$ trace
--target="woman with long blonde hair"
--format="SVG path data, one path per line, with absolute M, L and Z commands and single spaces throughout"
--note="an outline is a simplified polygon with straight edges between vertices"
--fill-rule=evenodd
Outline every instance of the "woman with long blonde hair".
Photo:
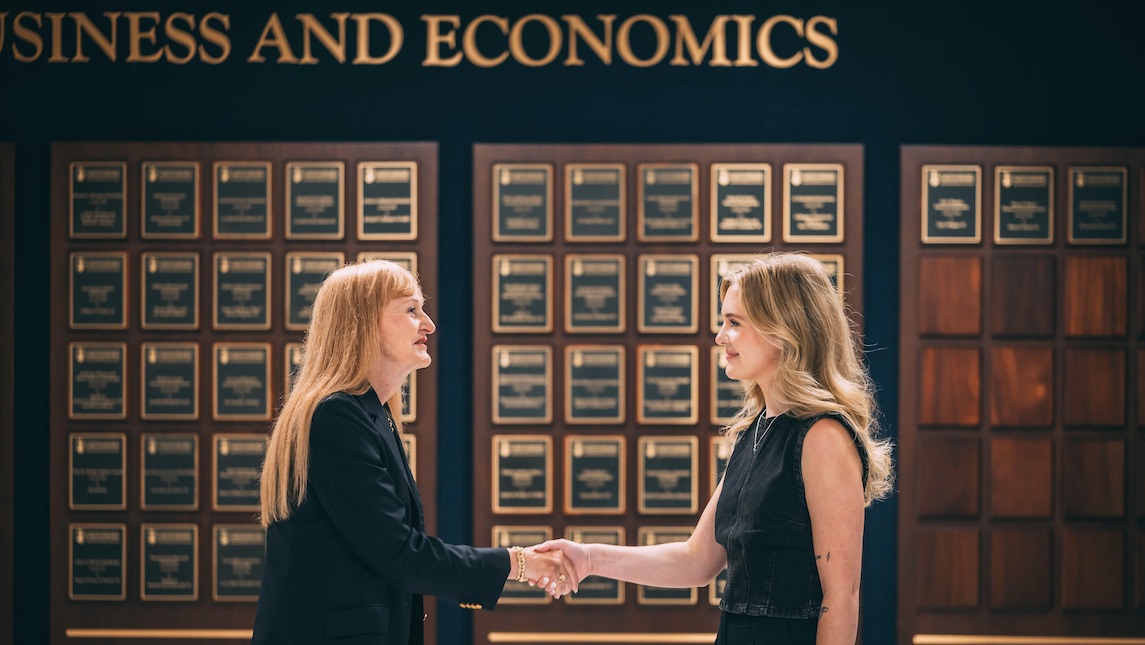
M 252 643 L 258 644 L 310 644 L 330 641 L 394 645 L 423 643 L 423 594 L 450 597 L 468 608 L 494 608 L 508 579 L 539 583 L 558 596 L 576 585 L 561 559 L 529 549 L 479 548 L 449 544 L 425 533 L 422 504 L 401 444 L 401 386 L 412 371 L 429 366 L 428 337 L 437 329 L 423 308 L 424 298 L 415 276 L 398 265 L 384 260 L 347 265 L 329 274 L 317 292 L 305 340 L 300 373 L 274 424 L 261 477 L 261 520 L 267 531 L 267 550 Z
M 893 487 L 890 443 L 878 438 L 872 383 L 861 361 L 858 336 L 852 331 L 843 303 L 821 263 L 797 252 L 763 255 L 724 278 L 720 288 L 724 321 L 715 340 L 725 351 L 727 375 L 745 385 L 744 405 L 725 430 L 734 445 L 725 473 L 687 542 L 635 547 L 550 541 L 538 550 L 560 549 L 573 561 L 578 577 L 597 575 L 643 584 L 667 587 L 704 586 L 726 567 L 728 576 L 721 603 L 716 645 L 751 645 L 767 643 L 854 645 L 857 633 L 864 508 L 889 494 Z

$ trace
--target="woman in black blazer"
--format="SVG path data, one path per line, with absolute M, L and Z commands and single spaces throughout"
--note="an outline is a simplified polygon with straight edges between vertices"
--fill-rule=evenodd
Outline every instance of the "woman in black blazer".
M 298 379 L 273 427 L 261 476 L 261 521 L 267 529 L 267 551 L 252 643 L 280 645 L 317 643 L 419 645 L 423 642 L 423 594 L 452 598 L 468 608 L 494 608 L 508 579 L 539 583 L 557 598 L 571 590 L 576 580 L 562 557 L 529 549 L 479 548 L 449 544 L 425 533 L 423 507 L 400 440 L 401 385 L 412 371 L 431 364 L 426 341 L 436 327 L 423 308 L 424 299 L 415 277 L 399 265 L 381 260 L 343 266 L 326 277 L 315 298 Z

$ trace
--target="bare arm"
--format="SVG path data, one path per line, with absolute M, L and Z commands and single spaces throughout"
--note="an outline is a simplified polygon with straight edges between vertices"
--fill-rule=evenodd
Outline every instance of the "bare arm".
M 831 419 L 824 419 L 815 423 L 806 435 L 801 464 L 811 521 L 816 562 L 824 593 L 823 606 L 825 612 L 819 620 L 816 642 L 820 645 L 855 645 L 857 633 L 864 513 L 864 497 L 861 460 L 851 436 L 841 424 Z
M 714 514 L 722 487 L 722 481 L 714 492 L 688 541 L 647 546 L 622 546 L 598 544 L 580 544 L 564 540 L 549 541 L 537 547 L 538 552 L 560 548 L 571 561 L 580 580 L 589 575 L 597 575 L 629 582 L 664 587 L 691 587 L 707 585 L 726 565 L 726 551 L 714 539 Z

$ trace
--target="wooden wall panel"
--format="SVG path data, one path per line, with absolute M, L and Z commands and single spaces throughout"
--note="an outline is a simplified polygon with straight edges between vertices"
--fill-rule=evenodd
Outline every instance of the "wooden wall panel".
M 916 587 L 920 606 L 934 608 L 973 608 L 979 604 L 980 540 L 977 529 L 948 528 L 923 530 L 916 533 L 918 557 Z
M 967 335 L 977 335 L 981 333 L 982 289 L 982 267 L 980 259 L 972 257 L 936 257 L 923 259 L 920 263 L 920 290 L 917 297 L 920 333 L 926 335 L 950 336 Z
M 1126 390 L 1125 353 L 1120 350 L 1092 349 L 1067 349 L 1065 360 L 1065 422 L 1067 426 L 1122 426 L 1125 422 Z
M 1070 439 L 1065 442 L 1062 480 L 1070 484 L 1063 487 L 1063 504 L 1066 517 L 1095 517 L 1118 518 L 1125 516 L 1125 476 L 1126 460 L 1125 441 L 1118 439 L 1113 440 L 1095 439 Z
M 1000 527 L 990 531 L 990 557 L 988 565 L 990 604 L 992 608 L 1014 610 L 1049 609 L 1052 603 L 1052 573 L 1053 569 L 1052 552 L 1052 532 L 1047 528 L 1023 528 Z
M 980 421 L 981 380 L 980 371 L 980 355 L 978 349 L 942 348 L 927 348 L 921 352 L 920 424 L 926 425 L 976 426 Z
M 1077 256 L 1066 257 L 1065 269 L 1064 302 L 1065 333 L 1070 337 L 1093 336 L 1124 336 L 1126 332 L 1128 305 L 1128 284 L 1127 257 Z
M 919 456 L 916 469 L 920 488 L 919 515 L 935 517 L 973 517 L 979 513 L 980 456 L 979 440 L 975 437 L 922 436 L 919 445 Z
M 1027 426 L 1046 427 L 1052 425 L 1054 400 L 1054 353 L 1052 347 L 994 347 L 991 353 L 991 365 L 988 394 L 991 426 Z
M 990 442 L 990 515 L 996 517 L 1049 518 L 1053 510 L 1054 455 L 1052 438 L 1014 438 L 1003 436 L 994 436 Z
M 1032 257 L 998 257 L 993 260 L 991 272 L 989 309 L 991 333 L 997 336 L 1049 337 L 1055 333 L 1056 307 L 1056 280 L 1055 261 L 1054 257 L 1036 256 Z
M 1061 532 L 1061 579 L 1060 584 L 1062 609 L 1087 609 L 1108 610 L 1124 608 L 1123 594 L 1126 572 L 1124 533 L 1121 529 L 1067 526 Z

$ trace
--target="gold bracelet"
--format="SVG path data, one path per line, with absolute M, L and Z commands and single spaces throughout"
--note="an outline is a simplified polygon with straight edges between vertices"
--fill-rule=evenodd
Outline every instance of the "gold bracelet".
M 527 582 L 528 579 L 526 575 L 526 562 L 523 548 L 519 547 L 514 547 L 518 566 L 518 572 L 516 582 L 522 583 Z

